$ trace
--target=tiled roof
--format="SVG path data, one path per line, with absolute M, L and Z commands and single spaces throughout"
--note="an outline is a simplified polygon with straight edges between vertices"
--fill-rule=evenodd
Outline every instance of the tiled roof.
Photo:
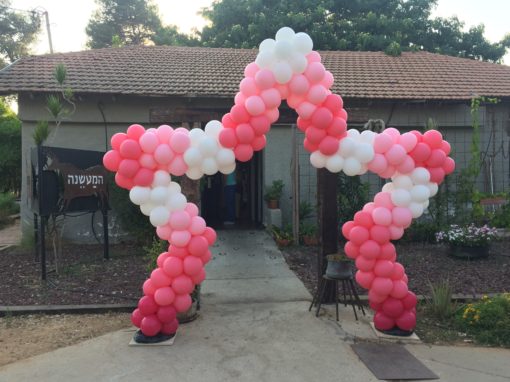
M 168 96 L 233 97 L 243 76 L 244 67 L 256 57 L 257 50 L 160 46 L 138 47 L 112 48 L 27 57 L 0 71 L 0 94 L 23 92 L 45 92 L 58 90 L 52 75 L 55 64 L 64 63 L 68 70 L 68 84 L 77 93 L 96 93 Z M 510 96 L 510 67 L 501 65 L 423 52 L 407 52 L 398 57 L 392 57 L 380 52 L 327 51 L 321 53 L 326 68 L 332 72 L 335 78 L 334 91 L 347 98 L 392 99 L 469 99 L 474 95 L 496 96 L 503 97 Z

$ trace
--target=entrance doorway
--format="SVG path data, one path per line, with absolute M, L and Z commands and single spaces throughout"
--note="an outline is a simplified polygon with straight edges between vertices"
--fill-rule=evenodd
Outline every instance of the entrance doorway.
M 234 174 L 230 178 L 220 173 L 210 176 L 204 176 L 201 181 L 201 215 L 212 228 L 225 228 L 231 225 L 237 228 L 251 228 L 259 226 L 262 222 L 263 193 L 262 188 L 263 181 L 262 176 L 262 152 L 257 152 L 249 162 L 236 162 L 236 169 Z M 235 210 L 235 215 L 234 224 L 230 224 L 229 210 Z M 229 194 L 230 191 L 226 188 L 228 183 L 233 190 L 233 195 Z M 231 185 L 235 182 L 235 188 Z

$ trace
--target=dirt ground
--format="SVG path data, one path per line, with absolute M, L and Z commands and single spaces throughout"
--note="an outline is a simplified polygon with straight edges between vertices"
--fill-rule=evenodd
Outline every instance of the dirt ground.
M 129 313 L 108 313 L 106 314 L 89 314 L 71 315 L 67 314 L 53 315 L 46 315 L 42 314 L 23 316 L 8 316 L 0 318 L 0 367 L 4 365 L 63 347 L 68 346 L 114 331 L 130 327 Z

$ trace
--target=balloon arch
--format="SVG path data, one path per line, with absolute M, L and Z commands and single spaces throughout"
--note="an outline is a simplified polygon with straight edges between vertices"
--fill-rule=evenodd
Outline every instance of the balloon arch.
M 395 128 L 389 128 L 378 134 L 370 131 L 347 130 L 347 115 L 340 96 L 330 91 L 334 80 L 333 75 L 322 66 L 320 54 L 312 50 L 313 42 L 307 34 L 285 27 L 276 32 L 276 39 L 266 39 L 261 43 L 256 60 L 246 66 L 233 107 L 221 120 L 208 122 L 204 130 L 175 128 L 165 125 L 145 130 L 141 125 L 131 125 L 125 133 L 115 134 L 111 140 L 112 149 L 104 155 L 104 166 L 115 173 L 117 186 L 130 190 L 129 197 L 151 221 L 159 238 L 169 241 L 168 251 L 159 255 L 156 268 L 143 285 L 143 295 L 132 315 L 132 322 L 147 336 L 175 333 L 178 327 L 176 313 L 188 310 L 192 303 L 190 292 L 207 277 L 204 268 L 212 256 L 209 247 L 216 241 L 216 234 L 199 215 L 197 206 L 188 202 L 179 185 L 171 180 L 171 175 L 198 179 L 219 172 L 227 175 L 235 170 L 235 160 L 247 161 L 266 144 L 266 134 L 279 116 L 278 108 L 283 100 L 298 113 L 297 127 L 305 133 L 304 148 L 311 153 L 310 162 L 315 168 L 325 168 L 334 174 L 342 171 L 349 176 L 361 175 L 369 171 L 389 180 L 375 198 L 342 227 L 342 233 L 347 240 L 345 254 L 354 260 L 357 268 L 356 281 L 368 291 L 370 307 L 375 311 L 374 324 L 380 331 L 397 327 L 406 331 L 414 330 L 416 322 L 416 297 L 408 288 L 408 279 L 402 265 L 396 261 L 396 250 L 391 241 L 399 239 L 412 220 L 421 216 L 446 175 L 454 171 L 455 163 L 449 156 L 450 146 L 437 130 L 429 130 L 423 134 L 417 131 L 401 134 Z

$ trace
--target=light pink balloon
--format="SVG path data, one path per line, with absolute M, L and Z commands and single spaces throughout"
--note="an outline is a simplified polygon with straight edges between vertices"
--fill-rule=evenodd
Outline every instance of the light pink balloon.
M 374 221 L 374 223 L 380 225 L 385 226 L 389 226 L 392 222 L 392 215 L 391 211 L 387 208 L 383 207 L 376 207 L 372 213 L 372 217 Z
M 305 119 L 309 119 L 315 111 L 317 107 L 313 104 L 309 102 L 305 101 L 304 100 L 296 109 L 296 110 L 299 116 Z
M 383 154 L 377 153 L 376 153 L 373 160 L 372 161 L 368 163 L 368 169 L 373 172 L 378 174 L 386 170 L 388 166 L 388 163 L 385 156 Z
M 323 102 L 326 98 L 328 94 L 327 90 L 324 86 L 320 84 L 317 84 L 312 86 L 308 92 L 307 98 L 311 103 L 315 104 L 319 104 Z
M 259 70 L 259 69 L 258 65 L 254 62 L 252 62 L 246 66 L 244 70 L 244 73 L 245 77 L 254 77 Z
M 385 156 L 389 164 L 395 166 L 400 164 L 405 160 L 406 156 L 406 152 L 404 148 L 400 145 L 398 144 L 394 144 L 385 154 Z
M 398 140 L 398 143 L 403 146 L 408 153 L 413 150 L 416 145 L 418 142 L 417 136 L 411 133 L 408 132 L 401 135 Z
M 397 171 L 395 166 L 389 165 L 388 166 L 384 171 L 379 173 L 378 175 L 382 178 L 384 179 L 388 179 L 395 175 L 396 171 Z
M 170 226 L 168 225 L 163 225 L 165 226 L 160 226 L 156 227 L 156 232 L 158 237 L 163 240 L 169 240 L 171 236 L 172 230 Z
M 259 90 L 255 82 L 255 79 L 250 77 L 245 77 L 241 82 L 239 86 L 240 90 L 246 98 L 247 97 L 259 94 Z
M 244 93 L 239 92 L 235 95 L 234 99 L 234 103 L 237 105 L 244 105 L 245 102 L 247 97 L 243 94 Z
M 193 235 L 200 235 L 204 232 L 206 227 L 206 223 L 204 219 L 203 218 L 198 216 L 194 216 L 191 220 L 191 224 L 189 228 L 189 230 L 192 234 Z
M 326 70 L 323 78 L 320 83 L 325 87 L 329 90 L 332 86 L 334 82 L 334 77 L 332 73 L 330 71 Z
M 183 153 L 188 149 L 190 145 L 190 141 L 189 134 L 188 132 L 184 133 L 180 131 L 176 131 L 171 137 L 169 142 L 172 150 L 177 153 Z
M 388 128 L 386 128 L 383 132 L 383 134 L 389 135 L 392 139 L 394 143 L 397 143 L 400 137 L 400 132 L 396 129 L 392 127 Z
M 388 134 L 381 133 L 376 136 L 374 140 L 374 149 L 375 153 L 382 154 L 386 153 L 393 145 L 394 144 L 392 139 L 391 136 L 387 135 Z
M 364 212 L 370 213 L 371 214 L 376 207 L 374 202 L 370 202 L 365 204 L 362 210 Z
M 306 57 L 309 64 L 315 62 L 321 62 L 321 58 L 320 54 L 316 51 L 311 51 Z
M 172 279 L 165 273 L 163 269 L 159 268 L 158 268 L 154 270 L 153 270 L 150 277 L 152 284 L 155 288 L 161 288 L 159 287 L 169 286 L 172 281 Z
M 246 99 L 245 105 L 246 109 L 250 115 L 255 116 L 262 114 L 266 110 L 266 106 L 262 98 L 256 95 L 252 95 Z
M 197 206 L 194 203 L 188 202 L 185 208 L 185 211 L 189 213 L 192 217 L 196 216 L 199 214 L 199 210 Z
M 170 163 L 172 160 L 174 156 L 173 152 L 170 148 L 168 144 L 162 143 L 156 148 L 156 149 L 154 153 L 154 157 L 157 162 L 162 165 L 166 165 Z
M 397 167 L 398 172 L 402 174 L 407 174 L 411 172 L 415 169 L 416 166 L 414 160 L 408 155 L 406 155 L 404 161 L 400 164 Z
M 177 155 L 179 156 L 175 156 L 171 163 L 168 165 L 168 169 L 169 173 L 175 176 L 181 176 L 185 174 L 188 170 L 188 166 L 184 160 L 182 155 Z
M 311 62 L 307 67 L 304 73 L 305 77 L 312 83 L 317 83 L 321 81 L 324 77 L 326 71 L 322 63 L 318 62 Z
M 303 95 L 307 93 L 310 87 L 310 83 L 309 82 L 305 76 L 301 74 L 299 74 L 294 76 L 291 80 L 289 84 L 289 88 L 293 95 Z
M 187 245 L 191 239 L 191 235 L 189 231 L 184 230 L 182 231 L 173 231 L 170 238 L 170 242 L 175 245 L 179 247 L 183 247 Z
M 145 153 L 140 156 L 139 161 L 140 165 L 145 168 L 153 170 L 157 168 L 158 164 L 155 160 L 154 155 Z
M 156 136 L 157 135 L 160 142 L 161 143 L 168 143 L 170 137 L 173 133 L 173 128 L 167 125 L 162 125 L 157 128 Z
M 391 211 L 392 215 L 393 225 L 398 226 L 405 228 L 409 227 L 412 221 L 412 215 L 411 211 L 407 208 L 401 207 L 396 207 Z
M 151 132 L 146 132 L 140 137 L 139 142 L 142 149 L 145 153 L 153 153 L 159 144 L 160 143 L 158 138 L 156 134 Z
M 188 228 L 191 223 L 191 219 L 190 214 L 184 211 L 176 211 L 171 214 L 169 221 L 171 227 L 175 230 L 184 230 Z
M 271 88 L 262 91 L 260 96 L 264 103 L 266 108 L 271 109 L 277 107 L 279 107 L 281 103 L 281 99 L 280 94 L 277 89 Z
M 272 88 L 276 81 L 273 72 L 267 69 L 262 69 L 255 74 L 255 82 L 257 87 L 261 90 Z
M 404 232 L 404 228 L 402 227 L 397 226 L 393 225 L 390 225 L 389 230 L 390 228 L 390 232 L 391 240 L 397 240 L 401 238 L 403 236 Z

